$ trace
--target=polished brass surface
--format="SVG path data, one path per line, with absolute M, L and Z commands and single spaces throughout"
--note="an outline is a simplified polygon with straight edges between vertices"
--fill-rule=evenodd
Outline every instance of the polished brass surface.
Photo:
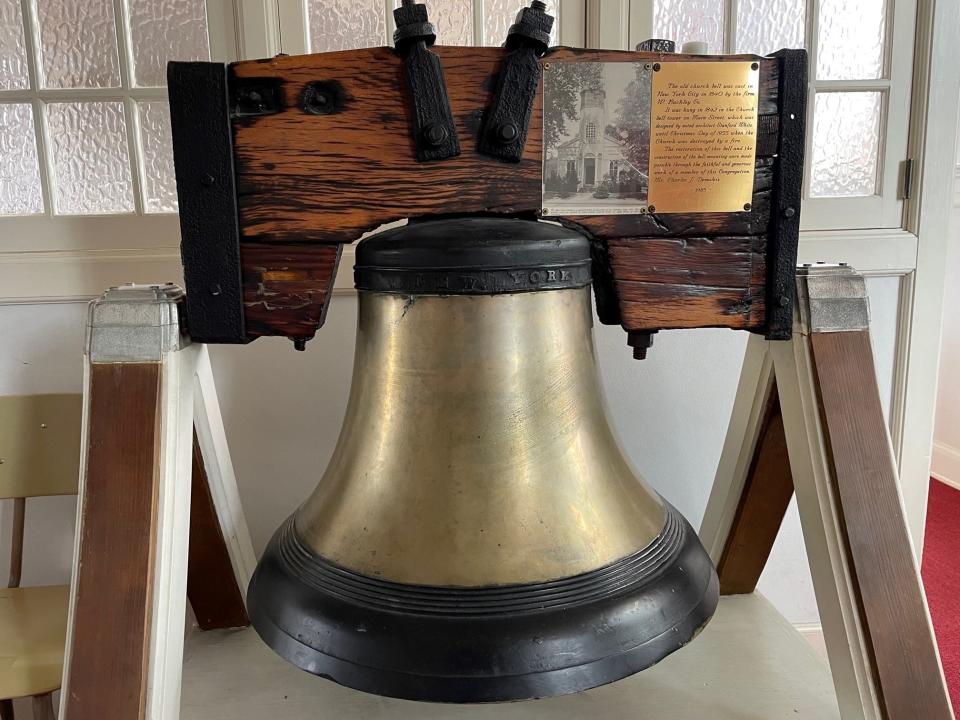
M 750 211 L 752 204 L 758 119 L 759 63 L 750 61 L 730 62 L 665 62 L 653 65 L 651 93 L 649 163 L 648 210 L 655 213 L 730 212 Z
M 309 548 L 333 563 L 382 580 L 437 586 L 481 586 L 548 581 L 593 570 L 647 546 L 663 528 L 666 515 L 661 500 L 629 467 L 608 424 L 595 360 L 589 288 L 485 296 L 420 296 L 359 292 L 358 333 L 351 393 L 339 441 L 322 480 L 295 516 L 295 530 Z

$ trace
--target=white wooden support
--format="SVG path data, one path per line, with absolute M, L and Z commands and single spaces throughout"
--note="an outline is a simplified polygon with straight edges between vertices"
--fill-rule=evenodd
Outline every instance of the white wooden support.
M 832 675 L 843 720 L 882 720 L 863 624 L 858 611 L 854 576 L 846 552 L 846 546 L 816 399 L 816 386 L 809 359 L 809 350 L 801 335 L 795 335 L 793 340 L 767 343 L 773 358 L 801 524 Z
M 775 502 L 786 498 L 769 487 L 784 480 L 795 492 L 839 708 L 844 720 L 909 720 L 918 714 L 925 718 L 952 718 L 900 496 L 893 451 L 879 398 L 869 337 L 869 312 L 864 278 L 848 267 L 817 264 L 798 271 L 794 331 L 791 341 L 768 342 L 752 337 L 747 350 L 727 439 L 700 534 L 716 563 L 731 554 L 758 574 L 767 555 L 743 541 L 744 528 L 755 528 L 759 519 L 767 527 L 775 527 L 787 505 Z M 775 405 L 782 422 L 781 445 L 767 445 L 764 471 L 757 473 L 762 418 Z M 771 447 L 775 458 L 785 452 L 789 459 L 789 473 L 769 471 Z
M 768 351 L 768 342 L 758 335 L 751 335 L 748 341 L 733 408 L 715 478 L 699 532 L 700 539 L 715 565 L 719 565 L 740 500 L 743 495 L 750 466 L 756 450 L 764 411 L 774 384 L 773 362 Z
M 211 495 L 238 586 L 242 589 L 244 598 L 257 561 L 240 499 L 225 431 L 208 351 L 206 345 L 198 345 L 194 398 L 194 425 L 206 472 Z

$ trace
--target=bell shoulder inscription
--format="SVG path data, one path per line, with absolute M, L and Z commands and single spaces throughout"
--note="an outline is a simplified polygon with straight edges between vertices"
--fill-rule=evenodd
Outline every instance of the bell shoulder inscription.
M 398 270 L 388 271 L 382 268 L 355 268 L 355 281 L 358 289 L 380 292 L 394 292 L 422 294 L 490 294 L 523 292 L 584 287 L 591 283 L 590 263 L 588 262 L 528 268 L 430 270 Z

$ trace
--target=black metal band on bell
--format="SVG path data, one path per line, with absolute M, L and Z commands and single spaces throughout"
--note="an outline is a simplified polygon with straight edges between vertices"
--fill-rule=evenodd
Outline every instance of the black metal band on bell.
M 497 587 L 449 588 L 396 584 L 339 568 L 308 550 L 295 535 L 292 518 L 278 530 L 266 549 L 248 591 L 248 609 L 254 627 L 268 645 L 302 669 L 352 688 L 392 697 L 439 702 L 488 702 L 536 698 L 570 693 L 608 683 L 645 669 L 689 642 L 713 614 L 718 601 L 718 580 L 689 523 L 670 506 L 662 533 L 643 550 L 597 570 L 557 581 Z
M 590 242 L 583 236 L 565 227 L 529 220 L 486 217 L 469 217 L 415 223 L 367 238 L 358 245 L 355 269 L 355 286 L 359 290 L 413 294 L 466 295 L 487 295 L 587 287 L 591 282 Z

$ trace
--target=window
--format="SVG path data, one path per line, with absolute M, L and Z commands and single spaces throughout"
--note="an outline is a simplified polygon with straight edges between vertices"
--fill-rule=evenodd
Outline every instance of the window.
M 393 29 L 392 9 L 400 4 L 398 0 L 307 0 L 308 32 L 308 52 L 322 52 L 392 44 L 390 37 Z M 529 4 L 514 0 L 466 0 L 429 0 L 430 19 L 437 29 L 437 44 L 452 45 L 501 45 L 521 6 Z M 556 0 L 546 0 L 548 10 L 555 18 L 553 38 L 559 37 L 559 27 L 562 17 Z
M 595 141 L 597 136 L 596 127 L 595 123 L 587 123 L 585 126 L 585 139 L 588 141 Z
M 28 0 L 0 0 L 0 216 L 74 216 L 172 213 L 177 209 L 165 84 L 166 59 L 210 59 L 210 48 L 204 0 Z
M 901 227 L 902 200 L 897 196 L 901 162 L 906 158 L 915 4 L 912 0 L 708 0 L 636 0 L 630 4 L 630 15 L 649 13 L 649 23 L 631 23 L 638 33 L 677 40 L 678 46 L 687 41 L 705 41 L 711 53 L 753 53 L 765 55 L 784 47 L 807 47 L 810 56 L 805 189 L 804 230 Z

